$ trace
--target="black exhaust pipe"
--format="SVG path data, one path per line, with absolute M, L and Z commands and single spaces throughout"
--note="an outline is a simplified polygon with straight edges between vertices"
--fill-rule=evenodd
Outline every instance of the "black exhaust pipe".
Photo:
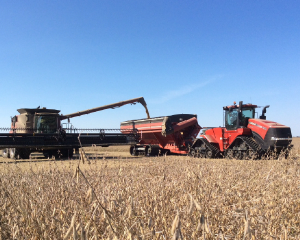
M 265 117 L 266 109 L 270 107 L 270 105 L 266 105 L 263 109 L 262 112 L 262 116 L 261 114 L 260 119 L 266 120 L 266 115 Z

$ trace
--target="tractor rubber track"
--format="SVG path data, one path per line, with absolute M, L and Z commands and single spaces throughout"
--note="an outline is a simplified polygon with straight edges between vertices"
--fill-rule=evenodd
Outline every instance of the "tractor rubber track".
M 217 158 L 218 157 L 220 152 L 219 149 L 210 143 L 209 143 L 207 139 L 203 138 L 201 139 L 202 141 L 209 150 L 212 151 L 213 155 L 212 153 L 213 158 Z
M 237 137 L 246 143 L 249 147 L 252 150 L 256 153 L 257 157 L 258 158 L 259 158 L 263 155 L 264 151 L 263 150 L 260 146 L 260 145 L 256 143 L 256 142 L 252 137 L 244 136 L 239 136 L 241 137 Z

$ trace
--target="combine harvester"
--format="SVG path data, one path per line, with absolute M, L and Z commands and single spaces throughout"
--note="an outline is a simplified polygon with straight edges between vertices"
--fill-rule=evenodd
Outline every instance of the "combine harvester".
M 122 134 L 119 129 L 76 129 L 71 126 L 69 119 L 71 118 L 111 108 L 116 108 L 128 104 L 140 103 L 145 107 L 148 119 L 150 117 L 144 97 L 140 97 L 103 106 L 66 115 L 59 114 L 60 110 L 41 108 L 23 108 L 17 110 L 20 114 L 11 118 L 11 128 L 0 128 L 1 131 L 9 131 L 9 133 L 0 133 L 0 149 L 2 149 L 2 156 L 14 159 L 26 159 L 30 157 L 31 152 L 42 152 L 45 157 L 54 157 L 71 158 L 73 154 L 74 150 L 78 150 L 82 146 L 90 146 L 94 145 L 101 146 L 132 144 L 136 143 L 136 132 L 128 130 L 126 134 Z M 64 126 L 62 120 L 69 120 Z
M 275 158 L 282 154 L 287 156 L 291 147 L 292 136 L 290 128 L 286 126 L 272 121 L 266 120 L 265 112 L 269 106 L 264 107 L 261 115 L 259 119 L 255 119 L 255 109 L 259 106 L 250 104 L 243 105 L 242 101 L 237 105 L 223 107 L 225 119 L 225 127 L 209 128 L 205 128 L 200 138 L 196 138 L 201 128 L 198 124 L 196 115 L 182 114 L 163 117 L 126 121 L 121 123 L 121 128 L 123 133 L 128 133 L 127 129 L 137 129 L 140 140 L 138 144 L 134 144 L 130 148 L 131 155 L 155 155 L 163 153 L 188 154 L 195 157 L 215 158 L 258 159 L 271 157 Z

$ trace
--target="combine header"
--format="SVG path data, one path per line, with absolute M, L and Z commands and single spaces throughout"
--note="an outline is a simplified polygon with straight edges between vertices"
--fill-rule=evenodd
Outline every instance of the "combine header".
M 129 130 L 136 129 L 138 133 L 140 139 L 139 143 L 131 146 L 130 151 L 131 155 L 144 155 L 146 156 L 157 155 L 160 153 L 164 153 L 187 154 L 189 151 L 189 147 L 194 141 L 201 128 L 198 124 L 197 119 L 197 115 L 185 114 L 176 115 L 152 118 L 146 119 L 134 120 L 126 121 L 121 123 L 121 130 L 123 134 L 129 133 Z

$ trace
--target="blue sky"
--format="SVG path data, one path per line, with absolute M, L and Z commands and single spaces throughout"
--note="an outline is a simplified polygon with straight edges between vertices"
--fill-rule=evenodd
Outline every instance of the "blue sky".
M 1 1 L 0 16 L 0 57 L 1 107 L 0 126 L 7 127 L 10 123 L 10 116 L 14 116 L 19 108 L 33 108 L 39 106 L 59 109 L 65 114 L 137 97 L 143 96 L 147 102 L 151 117 L 185 113 L 197 114 L 200 126 L 223 126 L 222 107 L 240 101 L 256 104 L 260 106 L 271 105 L 266 114 L 268 119 L 290 126 L 294 136 L 300 136 L 300 13 L 300 1 L 231 1 L 164 1 L 158 0 L 140 1 L 61 1 L 28 1 Z M 104 111 L 75 118 L 71 121 L 76 127 L 93 128 L 118 128 L 121 121 L 147 117 L 141 105 L 129 105 L 118 109 Z

